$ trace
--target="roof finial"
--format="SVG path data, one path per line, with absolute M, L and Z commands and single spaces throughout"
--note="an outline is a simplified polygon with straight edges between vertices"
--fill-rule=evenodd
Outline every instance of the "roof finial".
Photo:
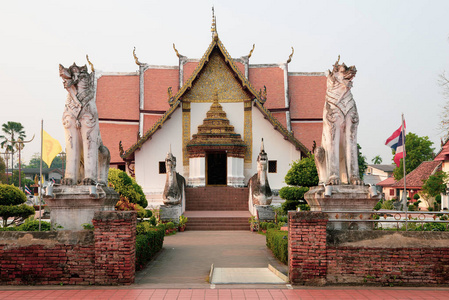
M 181 58 L 182 56 L 178 51 L 176 48 L 174 42 L 173 44 L 173 48 L 178 58 Z
M 136 55 L 136 47 L 134 47 L 133 54 L 134 60 L 135 58 L 135 63 L 139 66 L 143 65 L 142 64 L 141 61 L 140 63 Z
M 217 39 L 218 37 L 218 35 L 216 25 L 216 19 L 214 13 L 214 5 L 212 8 L 212 24 L 211 29 L 212 35 L 212 39 Z
M 290 63 L 292 59 L 294 52 L 294 48 L 292 47 L 291 46 L 292 52 L 289 56 L 289 57 L 287 61 L 287 63 Z
M 261 146 L 260 151 L 261 153 L 266 152 L 264 150 L 264 146 L 263 137 L 261 140 Z
M 86 53 L 86 58 L 91 68 L 91 72 L 94 72 L 95 71 L 94 68 L 93 64 L 91 63 L 87 54 Z
M 253 44 L 253 46 L 249 54 L 248 53 L 248 58 L 251 58 L 253 52 L 255 48 L 255 44 Z

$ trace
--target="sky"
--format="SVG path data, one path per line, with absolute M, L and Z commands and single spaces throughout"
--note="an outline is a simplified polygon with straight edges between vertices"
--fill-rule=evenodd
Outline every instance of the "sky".
M 27 139 L 36 136 L 23 150 L 23 158 L 26 163 L 40 148 L 40 128 L 42 119 L 45 130 L 65 147 L 64 134 L 61 119 L 66 96 L 58 70 L 58 65 L 86 64 L 86 53 L 97 70 L 105 72 L 133 72 L 138 70 L 131 52 L 135 46 L 139 61 L 152 65 L 178 65 L 178 59 L 172 48 L 173 42 L 181 54 L 191 58 L 201 58 L 211 41 L 211 9 L 214 5 L 219 37 L 232 57 L 247 55 L 255 43 L 256 47 L 249 64 L 279 63 L 286 61 L 294 46 L 295 52 L 289 67 L 289 72 L 323 72 L 332 67 L 338 56 L 348 65 L 355 65 L 358 71 L 353 83 L 352 93 L 357 104 L 359 116 L 358 141 L 369 164 L 376 155 L 380 155 L 385 163 L 392 163 L 391 149 L 384 145 L 387 138 L 400 126 L 403 112 L 407 125 L 407 132 L 429 137 L 434 144 L 435 152 L 440 151 L 440 139 L 444 134 L 439 128 L 441 111 L 446 101 L 438 84 L 438 76 L 445 71 L 449 73 L 449 1 L 395 1 L 391 0 L 313 1 L 264 1 L 202 1 L 96 0 L 62 1 L 58 0 L 24 1 L 0 1 L 0 125 L 10 121 L 20 122 L 25 128 Z

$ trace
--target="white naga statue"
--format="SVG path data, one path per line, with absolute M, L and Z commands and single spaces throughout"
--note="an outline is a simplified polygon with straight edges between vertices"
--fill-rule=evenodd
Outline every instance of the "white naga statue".
M 249 185 L 251 189 L 252 204 L 257 205 L 270 205 L 272 201 L 273 195 L 269 184 L 267 175 L 268 165 L 268 158 L 267 154 L 264 150 L 263 138 L 262 141 L 261 148 L 257 160 L 257 173 L 249 179 Z
M 320 184 L 335 185 L 344 184 L 363 185 L 359 175 L 358 160 L 357 133 L 357 127 L 359 122 L 359 118 L 355 102 L 351 93 L 352 81 L 357 71 L 355 66 L 348 67 L 344 64 L 339 64 L 340 57 L 339 57 L 332 70 L 327 72 L 327 89 L 323 114 L 323 129 L 321 146 L 315 150 L 315 159 L 319 177 Z
M 166 205 L 176 205 L 181 204 L 184 189 L 185 185 L 185 180 L 183 176 L 176 172 L 176 159 L 171 152 L 171 146 L 169 151 L 165 160 L 166 170 L 166 181 L 163 194 L 163 203 Z
M 80 183 L 84 185 L 96 185 L 94 184 L 106 185 L 107 181 L 110 158 L 109 150 L 102 143 L 99 127 L 99 123 L 93 88 L 94 73 L 89 74 L 86 66 L 77 66 L 75 63 L 68 68 L 64 68 L 60 63 L 59 68 L 59 72 L 64 84 L 64 88 L 68 91 L 68 94 L 62 119 L 65 131 L 66 149 L 67 154 L 66 159 L 66 165 L 65 178 L 63 183 L 67 185 L 74 185 Z

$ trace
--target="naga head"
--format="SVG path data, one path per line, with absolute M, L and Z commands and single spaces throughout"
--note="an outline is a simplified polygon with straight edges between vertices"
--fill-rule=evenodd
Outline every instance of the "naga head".
M 268 156 L 264 149 L 263 138 L 262 141 L 260 152 L 257 158 L 258 168 L 258 170 L 262 171 L 267 170 L 268 160 Z
M 168 152 L 165 161 L 167 174 L 168 173 L 172 171 L 176 170 L 176 159 L 171 152 Z

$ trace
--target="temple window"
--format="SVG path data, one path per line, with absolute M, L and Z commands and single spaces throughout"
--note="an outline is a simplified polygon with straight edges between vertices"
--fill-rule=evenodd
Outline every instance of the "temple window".
M 160 161 L 159 164 L 159 174 L 166 174 L 166 168 L 165 161 Z
M 277 173 L 277 161 L 275 160 L 269 160 L 268 163 L 268 172 L 271 173 Z

